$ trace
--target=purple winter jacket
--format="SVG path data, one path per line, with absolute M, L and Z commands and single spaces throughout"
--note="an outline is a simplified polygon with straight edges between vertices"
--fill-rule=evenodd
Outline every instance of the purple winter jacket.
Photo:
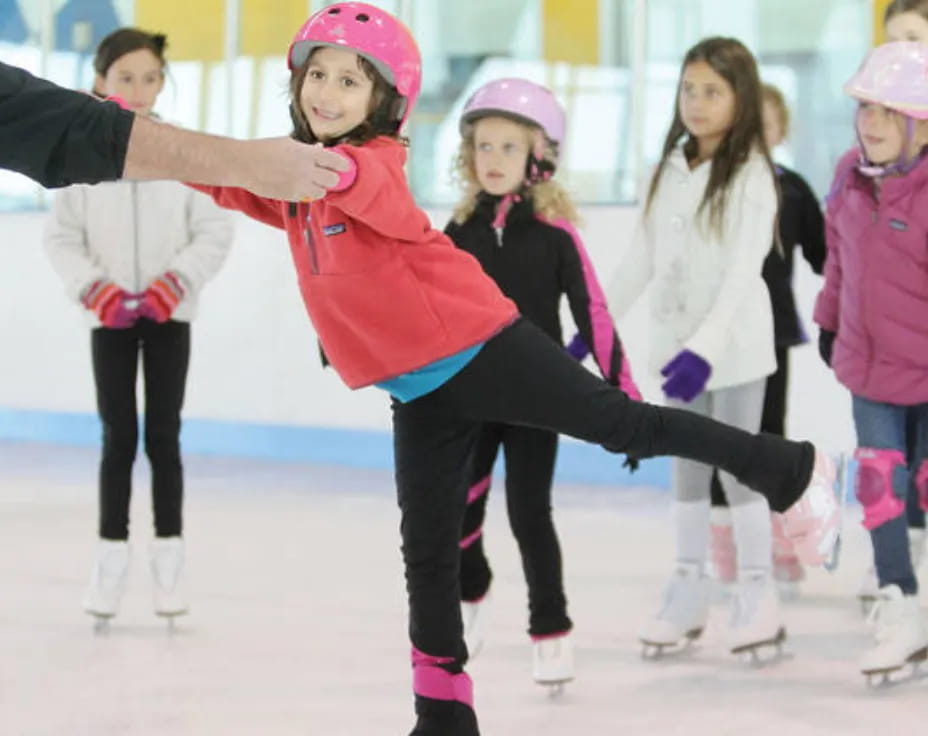
M 859 151 L 856 147 L 844 155 L 838 165 L 826 212 L 827 248 L 824 286 L 818 297 L 813 319 L 823 328 L 837 333 L 832 356 L 832 366 L 839 381 L 854 394 L 875 401 L 907 406 L 928 402 L 928 155 L 906 175 L 882 179 L 879 201 L 875 198 L 874 181 L 856 171 Z

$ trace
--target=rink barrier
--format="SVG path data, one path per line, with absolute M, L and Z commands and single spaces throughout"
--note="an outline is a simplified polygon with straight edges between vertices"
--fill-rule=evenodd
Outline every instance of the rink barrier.
M 388 431 L 264 424 L 185 418 L 182 429 L 182 444 L 184 453 L 315 463 L 374 469 L 392 469 L 392 438 Z M 645 461 L 633 476 L 622 466 L 623 456 L 609 454 L 598 446 L 564 439 L 560 444 L 555 478 L 558 482 L 595 485 L 646 486 L 670 489 L 670 461 L 664 457 Z M 94 414 L 11 409 L 0 409 L 0 441 L 23 441 L 74 446 L 93 447 L 99 444 L 101 431 L 98 417 Z

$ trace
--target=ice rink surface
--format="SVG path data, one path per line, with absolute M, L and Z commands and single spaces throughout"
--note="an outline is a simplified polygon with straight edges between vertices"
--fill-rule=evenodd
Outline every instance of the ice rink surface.
M 108 636 L 97 636 L 79 604 L 94 552 L 96 451 L 0 442 L 0 735 L 10 736 L 405 736 L 413 723 L 397 511 L 389 472 L 199 457 L 187 458 L 186 530 L 191 611 L 172 636 L 151 610 L 146 544 L 152 536 L 146 463 L 140 461 L 133 504 L 133 561 L 127 596 Z M 727 653 L 722 639 L 727 607 L 715 605 L 707 634 L 694 651 L 664 662 L 641 661 L 637 627 L 656 608 L 672 556 L 668 493 L 653 489 L 560 486 L 555 496 L 577 652 L 577 678 L 560 697 L 553 699 L 531 681 L 524 584 L 499 489 L 493 491 L 485 539 L 496 574 L 486 645 L 468 668 L 475 681 L 476 702 L 483 736 L 702 736 L 789 736 L 924 733 L 928 726 L 928 679 L 876 691 L 868 690 L 854 663 L 870 639 L 853 595 L 869 556 L 855 508 L 850 509 L 842 564 L 835 574 L 811 571 L 799 601 L 786 606 L 787 659 L 762 669 L 747 667 Z

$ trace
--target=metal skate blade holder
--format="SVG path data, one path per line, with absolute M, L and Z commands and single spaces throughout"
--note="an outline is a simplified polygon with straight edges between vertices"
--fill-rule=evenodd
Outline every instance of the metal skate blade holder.
M 94 619 L 93 626 L 93 632 L 96 636 L 103 637 L 108 637 L 110 633 L 110 623 L 113 617 L 114 616 L 104 615 L 94 613 L 92 615 Z
M 642 648 L 641 653 L 641 659 L 654 661 L 669 657 L 680 656 L 695 649 L 698 641 L 705 630 L 701 627 L 687 631 L 679 641 L 671 642 L 658 642 L 641 639 Z
M 904 663 L 896 667 L 866 671 L 862 672 L 866 677 L 866 683 L 869 690 L 880 690 L 897 686 L 909 682 L 926 678 L 928 674 L 921 666 L 928 661 L 928 647 L 924 647 L 908 657 Z M 902 671 L 911 666 L 910 672 L 899 679 L 893 679 L 891 676 Z
M 758 669 L 783 661 L 793 656 L 784 650 L 783 646 L 786 639 L 786 629 L 781 626 L 773 638 L 733 648 L 730 652 L 735 655 L 745 664 Z M 762 657 L 760 652 L 768 648 L 773 648 L 772 656 Z

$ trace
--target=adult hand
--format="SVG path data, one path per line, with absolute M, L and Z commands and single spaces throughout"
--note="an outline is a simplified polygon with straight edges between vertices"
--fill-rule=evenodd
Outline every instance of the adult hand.
M 348 172 L 352 163 L 337 152 L 325 149 L 321 144 L 308 145 L 286 137 L 242 142 L 243 146 L 249 147 L 245 155 L 252 163 L 246 163 L 245 173 L 250 179 L 243 184 L 244 188 L 261 196 L 287 201 L 317 200 L 339 184 L 341 172 Z

